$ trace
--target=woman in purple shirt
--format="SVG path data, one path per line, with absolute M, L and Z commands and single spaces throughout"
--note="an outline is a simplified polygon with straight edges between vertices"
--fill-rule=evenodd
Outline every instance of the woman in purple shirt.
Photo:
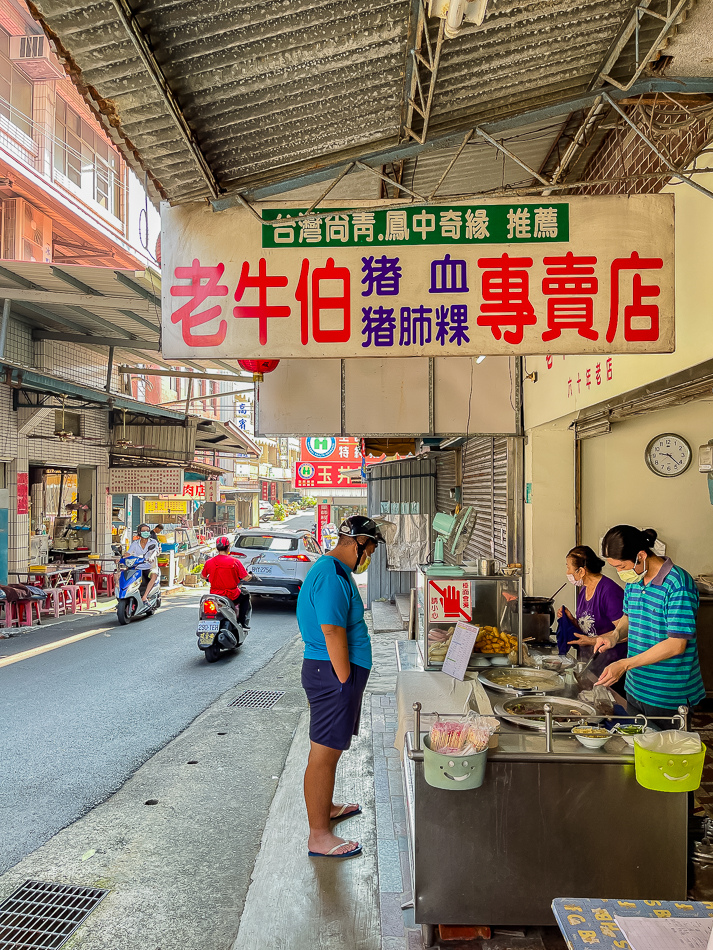
M 567 578 L 577 589 L 576 619 L 565 606 L 559 609 L 559 617 L 563 610 L 579 631 L 570 643 L 593 648 L 596 637 L 613 630 L 616 622 L 623 616 L 624 589 L 615 582 L 601 573 L 604 562 L 589 546 L 581 545 L 570 550 L 566 559 Z M 599 675 L 606 665 L 626 656 L 627 646 L 623 642 L 615 647 L 616 655 L 608 656 L 613 650 L 598 655 L 590 668 L 591 673 Z

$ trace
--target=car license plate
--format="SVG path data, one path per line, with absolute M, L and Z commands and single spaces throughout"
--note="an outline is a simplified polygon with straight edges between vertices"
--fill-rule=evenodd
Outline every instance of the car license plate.
M 258 566 L 250 568 L 250 572 L 254 574 L 271 574 L 272 568 L 268 566 L 264 566 L 260 567 Z
M 220 625 L 220 621 L 199 621 L 197 633 L 198 633 L 199 643 L 200 646 L 211 646 L 219 630 Z

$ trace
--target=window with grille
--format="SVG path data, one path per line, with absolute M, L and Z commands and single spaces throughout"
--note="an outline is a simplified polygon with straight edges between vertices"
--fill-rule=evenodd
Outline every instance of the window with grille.
M 0 28 L 0 114 L 28 136 L 32 136 L 33 90 L 32 82 L 10 61 L 9 34 Z
M 61 96 L 57 96 L 55 119 L 54 168 L 85 194 L 118 218 L 123 220 L 123 190 L 121 161 L 119 155 L 93 127 L 67 104 Z

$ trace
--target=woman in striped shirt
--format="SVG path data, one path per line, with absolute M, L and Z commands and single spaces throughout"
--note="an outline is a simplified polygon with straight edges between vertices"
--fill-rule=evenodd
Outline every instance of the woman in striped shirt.
M 628 641 L 628 656 L 606 667 L 597 684 L 611 686 L 627 672 L 626 697 L 630 712 L 654 717 L 674 714 L 680 705 L 691 707 L 702 700 L 705 694 L 700 668 L 696 638 L 696 617 L 699 601 L 698 592 L 692 577 L 668 558 L 658 557 L 652 550 L 658 534 L 652 529 L 641 530 L 629 525 L 619 525 L 610 529 L 604 537 L 602 554 L 625 583 L 623 615 L 611 633 L 598 637 L 594 652 L 606 651 L 622 641 Z

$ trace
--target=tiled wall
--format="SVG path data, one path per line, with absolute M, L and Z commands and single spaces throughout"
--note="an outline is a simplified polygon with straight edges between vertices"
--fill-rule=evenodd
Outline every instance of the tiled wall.
M 33 344 L 30 327 L 11 319 L 8 325 L 8 331 L 5 350 L 5 357 L 9 360 L 29 367 L 33 365 L 34 361 Z

